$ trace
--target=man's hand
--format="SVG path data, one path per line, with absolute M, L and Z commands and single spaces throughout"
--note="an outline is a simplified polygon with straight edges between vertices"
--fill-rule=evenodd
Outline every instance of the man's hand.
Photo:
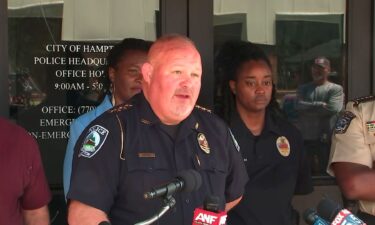
M 109 221 L 107 217 L 106 213 L 101 210 L 98 209 L 75 200 L 71 200 L 68 210 L 68 224 L 73 225 L 97 225 L 101 222 L 105 221 Z
M 344 162 L 336 162 L 332 164 L 332 168 L 334 172 L 337 181 L 343 193 L 348 199 L 355 200 L 360 200 L 375 201 L 375 193 L 374 189 L 375 185 L 375 172 L 374 168 L 370 168 L 366 166 L 354 163 Z
M 228 211 L 238 204 L 242 198 L 242 196 L 238 198 L 233 201 L 226 203 L 225 208 L 226 213 Z

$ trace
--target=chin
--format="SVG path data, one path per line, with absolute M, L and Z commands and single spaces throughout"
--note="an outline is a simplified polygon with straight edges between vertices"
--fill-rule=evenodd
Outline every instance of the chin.
M 258 105 L 254 107 L 253 110 L 255 112 L 261 112 L 266 110 L 267 105 Z
M 190 109 L 184 108 L 186 109 L 178 109 L 173 111 L 173 114 L 175 118 L 181 121 L 185 119 L 191 114 L 192 110 L 192 108 Z

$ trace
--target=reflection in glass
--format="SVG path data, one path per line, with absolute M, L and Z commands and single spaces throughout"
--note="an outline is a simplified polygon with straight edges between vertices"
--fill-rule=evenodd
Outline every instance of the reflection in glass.
M 252 42 L 257 44 L 267 53 L 272 64 L 273 80 L 277 88 L 277 99 L 288 119 L 298 127 L 304 136 L 305 144 L 312 166 L 312 171 L 315 176 L 326 175 L 325 170 L 329 151 L 332 128 L 338 113 L 343 107 L 345 76 L 345 10 L 345 0 L 327 0 L 319 1 L 303 0 L 299 1 L 281 0 L 236 0 L 232 1 L 214 0 L 214 42 L 215 52 L 226 40 L 243 40 Z M 323 86 L 314 85 L 312 71 L 315 59 L 321 56 L 325 57 L 330 63 L 330 68 Z M 223 96 L 220 77 L 216 75 L 215 84 L 215 107 L 217 111 L 225 111 L 223 104 Z M 315 130 L 320 132 L 319 137 L 311 138 L 310 131 Z M 316 103 L 319 100 L 325 104 Z M 308 111 L 311 115 L 306 114 Z
M 98 0 L 64 0 L 63 12 L 62 35 L 63 40 L 89 41 L 96 40 L 121 40 L 128 37 L 138 38 L 148 40 L 155 40 L 157 32 L 156 25 L 156 14 L 159 8 L 159 0 L 112 0 L 108 1 Z
M 159 0 L 113 0 L 107 1 L 93 0 L 8 0 L 8 30 L 10 117 L 30 132 L 32 136 L 37 139 L 41 152 L 44 166 L 49 183 L 52 188 L 62 188 L 62 173 L 63 161 L 69 133 L 69 125 L 78 116 L 95 108 L 108 89 L 105 56 L 114 43 L 126 37 L 136 37 L 149 40 L 154 40 L 158 30 L 156 24 L 159 6 Z M 57 224 L 66 224 L 64 213 L 60 213 L 57 220 L 61 220 Z

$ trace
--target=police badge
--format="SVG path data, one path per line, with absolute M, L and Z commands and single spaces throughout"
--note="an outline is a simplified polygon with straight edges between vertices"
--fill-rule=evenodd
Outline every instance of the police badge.
M 285 136 L 281 136 L 277 138 L 276 142 L 276 146 L 280 154 L 285 157 L 288 157 L 290 153 L 290 145 L 288 140 Z
M 202 133 L 198 133 L 197 138 L 198 143 L 202 151 L 206 153 L 206 154 L 210 154 L 210 148 L 208 144 L 207 140 L 204 134 Z

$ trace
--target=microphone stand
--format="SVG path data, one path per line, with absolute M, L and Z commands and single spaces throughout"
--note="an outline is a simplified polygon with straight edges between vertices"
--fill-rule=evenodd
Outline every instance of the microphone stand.
M 148 225 L 154 222 L 159 219 L 163 215 L 171 208 L 175 205 L 176 201 L 171 195 L 167 195 L 167 196 L 163 198 L 163 200 L 164 204 L 159 212 L 150 218 L 144 221 L 136 223 L 135 225 Z

